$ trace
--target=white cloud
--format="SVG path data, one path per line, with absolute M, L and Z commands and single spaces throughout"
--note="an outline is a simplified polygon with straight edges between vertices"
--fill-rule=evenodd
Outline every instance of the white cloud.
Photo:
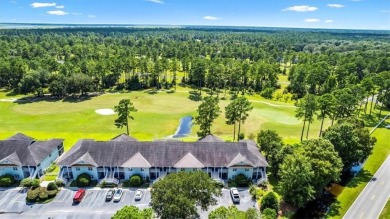
M 147 1 L 156 3 L 160 4 L 164 4 L 164 1 L 160 0 L 147 0 Z
M 97 16 L 93 15 L 88 15 L 89 18 L 95 18 Z
M 326 6 L 333 8 L 343 8 L 344 6 L 345 5 L 337 4 L 329 4 Z
M 66 6 L 60 5 L 54 7 L 58 9 L 62 9 Z
M 389 13 L 390 11 L 388 10 L 381 10 L 381 12 L 385 13 Z
M 331 23 L 335 21 L 330 19 L 328 20 L 323 21 L 326 23 Z
M 208 20 L 220 20 L 220 18 L 213 16 L 204 16 L 203 19 Z
M 313 6 L 303 5 L 299 5 L 301 6 L 292 6 L 284 9 L 281 11 L 287 11 L 304 12 L 310 12 L 318 10 L 318 8 Z
M 304 21 L 309 23 L 320 22 L 322 21 L 320 19 L 312 18 L 308 18 L 310 19 L 305 19 Z
M 59 10 L 54 10 L 52 11 L 47 11 L 47 14 L 53 15 L 57 15 L 61 16 L 69 14 L 69 13 Z
M 30 5 L 34 8 L 48 7 L 52 7 L 56 6 L 56 3 L 43 3 L 35 2 Z

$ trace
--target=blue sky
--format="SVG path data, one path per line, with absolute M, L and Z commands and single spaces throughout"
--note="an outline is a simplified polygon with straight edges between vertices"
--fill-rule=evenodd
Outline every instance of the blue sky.
M 0 22 L 31 23 L 65 23 L 88 24 L 153 24 L 176 25 L 216 25 L 239 26 L 284 27 L 315 28 L 375 29 L 390 29 L 390 0 L 57 0 L 44 1 L 12 0 L 0 0 Z

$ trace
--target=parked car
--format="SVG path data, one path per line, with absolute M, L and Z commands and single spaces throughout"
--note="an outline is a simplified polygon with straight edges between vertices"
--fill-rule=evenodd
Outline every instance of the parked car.
M 106 195 L 106 201 L 111 201 L 112 200 L 115 193 L 115 189 L 109 189 Z
M 386 125 L 385 128 L 390 129 L 390 125 Z
M 116 190 L 114 195 L 113 200 L 114 202 L 118 202 L 120 201 L 123 194 L 123 190 L 120 188 Z
M 138 201 L 136 200 L 141 200 L 142 199 L 143 191 L 141 189 L 137 189 L 139 190 L 136 190 L 135 195 L 135 200 Z
M 74 203 L 78 203 L 81 202 L 81 201 L 85 195 L 85 190 L 83 189 L 79 189 L 74 196 L 73 201 Z
M 230 193 L 232 198 L 233 203 L 240 203 L 240 199 L 239 190 L 238 192 L 237 188 L 234 188 L 234 187 L 230 189 Z

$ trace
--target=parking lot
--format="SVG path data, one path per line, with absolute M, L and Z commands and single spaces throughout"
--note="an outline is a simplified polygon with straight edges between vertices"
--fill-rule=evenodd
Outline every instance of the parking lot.
M 108 189 L 87 189 L 85 196 L 79 204 L 73 204 L 73 197 L 77 190 L 66 189 L 62 189 L 57 195 L 54 200 L 46 204 L 35 204 L 29 205 L 25 203 L 26 193 L 26 189 L 19 189 L 0 190 L 0 218 L 51 218 L 98 218 L 109 218 L 118 210 L 127 205 L 133 205 L 142 208 L 148 208 L 151 198 L 150 190 L 146 189 L 142 189 L 143 193 L 142 199 L 138 201 L 134 201 L 135 189 L 123 189 L 124 192 L 122 198 L 119 202 L 106 202 L 105 199 Z M 222 189 L 222 196 L 216 198 L 218 202 L 217 206 L 212 206 L 208 211 L 204 212 L 199 209 L 201 218 L 207 218 L 207 215 L 213 210 L 220 206 L 228 206 L 233 205 L 228 189 Z M 250 196 L 248 190 L 240 190 L 241 203 L 235 205 L 241 210 L 246 210 L 253 207 L 255 203 Z

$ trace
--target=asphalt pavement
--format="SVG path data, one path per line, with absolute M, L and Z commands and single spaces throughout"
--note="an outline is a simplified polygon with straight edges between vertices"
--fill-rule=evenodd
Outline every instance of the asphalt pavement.
M 382 211 L 388 200 L 390 196 L 390 155 L 384 162 L 374 175 L 373 177 L 352 205 L 342 219 L 377 219 Z

